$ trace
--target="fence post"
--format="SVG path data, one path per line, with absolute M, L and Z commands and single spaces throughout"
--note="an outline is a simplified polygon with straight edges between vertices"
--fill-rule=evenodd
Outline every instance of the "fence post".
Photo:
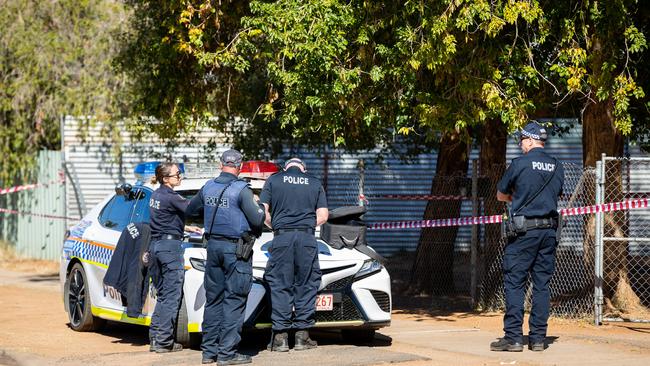
M 365 185 L 365 164 L 363 159 L 359 159 L 357 167 L 358 167 L 359 171 L 359 186 L 358 205 L 361 206 L 365 206 L 364 183 Z
M 594 286 L 594 317 L 595 325 L 598 326 L 602 324 L 603 292 L 603 254 L 604 214 L 598 211 L 595 216 L 595 221 L 594 266 L 595 275 Z M 604 200 L 605 168 L 606 157 L 603 153 L 602 160 L 596 162 L 596 205 L 603 204 Z
M 475 309 L 477 302 L 477 266 L 479 226 L 477 225 L 472 225 L 470 261 L 471 281 L 470 290 L 472 305 Z M 478 161 L 475 159 L 472 160 L 472 216 L 476 217 L 479 213 L 478 186 Z

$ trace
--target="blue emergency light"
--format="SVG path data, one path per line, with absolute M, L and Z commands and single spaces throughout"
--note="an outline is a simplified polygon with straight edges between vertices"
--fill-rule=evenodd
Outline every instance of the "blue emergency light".
M 155 168 L 162 162 L 156 161 L 151 161 L 149 162 L 144 162 L 137 165 L 134 169 L 134 174 L 136 178 L 136 184 L 143 184 L 146 182 L 148 182 L 151 177 L 155 176 Z M 185 172 L 183 163 L 177 163 L 178 167 L 181 174 L 184 174 Z

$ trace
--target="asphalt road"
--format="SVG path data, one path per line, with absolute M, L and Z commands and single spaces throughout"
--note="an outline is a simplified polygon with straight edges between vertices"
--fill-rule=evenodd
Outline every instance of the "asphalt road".
M 561 321 L 551 323 L 548 349 L 540 354 L 526 350 L 521 353 L 497 353 L 489 351 L 488 343 L 500 335 L 501 314 L 432 314 L 398 311 L 394 314 L 392 327 L 381 329 L 373 343 L 346 344 L 337 333 L 317 333 L 314 338 L 320 343 L 318 349 L 300 352 L 274 353 L 266 351 L 265 346 L 269 336 L 267 332 L 246 334 L 241 346 L 243 353 L 252 355 L 254 365 L 377 365 L 393 363 L 408 366 L 435 365 L 648 365 L 650 361 L 650 326 L 621 326 L 593 327 L 584 322 L 580 323 Z M 147 329 L 143 327 L 112 323 L 99 332 L 81 333 L 72 331 L 68 326 L 58 285 L 58 278 L 54 275 L 33 275 L 0 269 L 0 365 L 199 365 L 201 360 L 200 351 L 191 349 L 171 354 L 155 354 L 148 352 Z

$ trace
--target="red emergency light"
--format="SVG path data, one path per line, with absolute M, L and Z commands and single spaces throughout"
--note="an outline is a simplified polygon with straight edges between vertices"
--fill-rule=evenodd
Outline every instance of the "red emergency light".
M 247 161 L 243 162 L 239 177 L 247 177 L 261 179 L 265 179 L 275 173 L 279 171 L 278 167 L 275 163 L 264 161 Z

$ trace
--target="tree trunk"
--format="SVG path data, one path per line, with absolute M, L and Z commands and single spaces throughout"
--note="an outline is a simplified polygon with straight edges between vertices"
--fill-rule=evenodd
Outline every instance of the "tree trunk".
M 505 171 L 506 159 L 507 131 L 502 121 L 498 119 L 487 120 L 484 130 L 480 153 L 479 168 L 480 179 L 479 184 L 479 196 L 483 198 L 483 215 L 493 215 L 503 213 L 505 205 L 496 199 L 497 183 Z M 502 282 L 501 255 L 503 248 L 499 225 L 484 225 L 484 234 L 485 238 L 483 251 L 479 262 L 482 267 L 478 272 L 482 274 L 479 296 L 479 306 L 485 308 L 495 307 L 501 293 L 500 286 Z
M 436 295 L 447 294 L 452 294 L 454 290 L 453 268 L 454 262 L 454 247 L 458 227 L 448 227 L 446 228 L 426 228 L 422 229 L 411 274 L 412 289 Z M 464 136 L 456 132 L 447 132 L 442 137 L 438 154 L 436 169 L 436 174 L 432 182 L 431 195 L 461 195 L 465 196 L 469 194 L 467 174 L 469 158 L 468 153 L 468 145 Z M 432 200 L 427 203 L 423 219 L 431 219 L 460 217 L 461 200 Z
M 623 154 L 624 139 L 621 133 L 616 130 L 613 121 L 612 109 L 613 105 L 611 99 L 602 102 L 588 103 L 583 116 L 583 147 L 584 165 L 593 167 L 603 154 L 619 157 Z M 631 287 L 628 274 L 628 241 L 605 241 L 603 251 L 603 292 L 610 311 L 616 313 L 620 312 L 627 313 L 643 308 L 640 300 Z M 622 180 L 623 174 L 621 161 L 610 161 L 605 164 L 605 187 L 604 202 L 622 201 L 626 198 Z M 612 237 L 623 238 L 628 236 L 628 222 L 625 212 L 614 212 L 604 214 L 604 237 Z

